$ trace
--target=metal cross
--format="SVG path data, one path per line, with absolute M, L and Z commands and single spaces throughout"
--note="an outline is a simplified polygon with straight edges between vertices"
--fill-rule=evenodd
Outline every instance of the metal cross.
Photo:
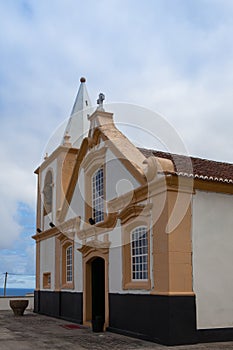
M 99 105 L 98 109 L 103 109 L 103 101 L 105 100 L 105 96 L 102 92 L 101 94 L 100 92 L 99 97 L 97 100 L 97 104 Z

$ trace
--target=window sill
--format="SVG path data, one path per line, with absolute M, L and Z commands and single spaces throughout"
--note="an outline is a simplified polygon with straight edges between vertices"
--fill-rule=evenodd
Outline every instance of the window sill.
M 135 290 L 139 289 L 150 290 L 151 288 L 151 283 L 148 279 L 148 281 L 132 281 L 128 282 L 123 285 L 123 289 L 126 290 L 131 289 Z
M 49 285 L 45 285 L 44 284 L 43 289 L 51 289 L 51 286 Z
M 98 228 L 114 228 L 116 224 L 117 219 L 116 214 L 112 213 L 111 213 L 107 215 L 106 214 L 103 221 L 99 222 L 92 226 L 94 226 Z
M 68 283 L 66 283 L 62 284 L 61 289 L 74 289 L 74 283 L 72 282 Z

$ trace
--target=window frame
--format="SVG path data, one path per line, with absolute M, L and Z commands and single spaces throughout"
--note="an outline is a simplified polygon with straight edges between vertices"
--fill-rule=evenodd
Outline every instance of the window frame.
M 70 245 L 66 248 L 66 283 L 72 283 L 73 281 L 73 247 L 74 246 Z
M 51 289 L 51 272 L 44 272 L 43 275 L 43 289 Z
M 61 248 L 62 264 L 62 283 L 61 288 L 64 289 L 74 289 L 74 242 L 69 240 L 64 241 Z M 71 272 L 72 280 L 67 280 L 67 271 L 68 273 L 67 264 L 67 252 L 69 248 L 72 248 L 72 253 L 71 262 L 70 267 L 71 265 Z
M 143 281 L 143 282 L 148 281 L 149 272 L 148 268 L 149 252 L 148 240 L 149 242 L 148 235 L 148 231 L 146 226 L 136 226 L 130 233 L 131 257 L 131 278 L 132 282 L 136 282 Z M 140 237 L 141 234 L 146 235 L 146 244 L 143 245 L 142 237 Z M 140 275 L 142 275 L 142 278 L 134 278 L 134 275 L 135 273 L 135 276 Z M 133 237 L 134 235 L 138 235 L 139 237 L 134 239 Z M 146 278 L 143 278 L 143 274 L 146 274 Z M 144 266 L 146 266 L 146 270 L 145 271 Z M 146 248 L 146 252 L 142 252 L 145 250 Z M 142 231 L 143 228 L 143 233 L 139 231 Z
M 107 217 L 106 208 L 106 163 L 105 165 L 106 159 L 106 154 L 107 149 L 104 145 L 98 149 L 98 145 L 90 150 L 83 160 L 81 166 L 83 170 L 84 174 L 85 188 L 85 213 L 84 215 L 85 221 L 88 225 L 90 224 L 89 219 L 92 218 L 93 220 L 92 201 L 92 178 L 94 174 L 99 168 L 103 167 L 103 175 L 104 185 L 103 189 L 104 193 L 103 198 L 104 206 L 103 210 L 104 214 L 104 220 L 95 225 L 103 226 Z
M 136 290 L 134 289 L 143 290 L 151 290 L 151 273 L 150 269 L 151 263 L 151 258 L 150 245 L 151 241 L 149 225 L 149 217 L 138 217 L 135 219 L 129 220 L 129 222 L 122 225 L 122 272 L 123 276 L 122 281 L 122 286 L 123 290 L 131 290 L 129 289 Z M 132 279 L 132 266 L 131 235 L 133 231 L 141 226 L 146 228 L 147 235 L 148 249 L 147 247 L 148 255 L 147 267 L 148 273 L 148 278 L 144 280 L 136 279 Z
M 96 169 L 91 178 L 91 186 L 92 194 L 91 192 L 92 200 L 92 218 L 96 224 L 100 223 L 104 221 L 105 207 L 104 201 L 105 202 L 104 196 L 105 194 L 105 184 L 104 171 L 104 167 L 102 164 L 100 167 Z M 101 191 L 101 194 L 98 193 Z

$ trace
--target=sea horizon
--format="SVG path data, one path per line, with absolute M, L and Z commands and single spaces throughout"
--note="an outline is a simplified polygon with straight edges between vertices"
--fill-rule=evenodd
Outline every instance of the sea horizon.
M 34 288 L 6 288 L 6 296 L 23 296 L 27 294 L 28 293 L 32 293 L 34 292 Z M 4 296 L 4 288 L 0 288 L 0 296 Z

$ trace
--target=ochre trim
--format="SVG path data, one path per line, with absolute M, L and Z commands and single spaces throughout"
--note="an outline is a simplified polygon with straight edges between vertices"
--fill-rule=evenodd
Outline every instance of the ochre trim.
M 59 231 L 57 227 L 56 227 L 49 229 L 37 234 L 32 236 L 32 238 L 36 240 L 37 241 L 39 241 L 47 239 L 53 237 L 57 234 L 59 233 Z
M 61 240 L 63 236 L 65 239 L 70 238 L 69 236 L 74 236 L 75 233 L 79 231 L 80 225 L 80 217 L 77 217 L 70 219 L 56 227 L 51 228 L 40 233 L 37 233 L 31 237 L 37 241 L 39 241 L 44 240 L 55 236 L 58 235 L 60 240 Z
M 44 162 L 33 172 L 37 174 L 43 170 L 53 161 L 63 152 L 67 153 L 67 152 L 71 153 L 76 154 L 78 153 L 78 149 L 74 148 L 69 148 L 65 146 L 59 146 L 59 147 L 55 149 L 53 153 L 47 157 L 44 161 Z
M 87 137 L 86 139 L 85 137 L 78 152 L 76 162 L 74 166 L 73 172 L 68 186 L 67 191 L 65 194 L 65 198 L 63 203 L 61 207 L 61 210 L 57 217 L 58 221 L 63 222 L 65 218 L 65 216 L 68 210 L 75 188 L 79 174 L 80 166 L 89 148 L 92 144 L 92 140 L 91 139 Z
M 80 248 L 77 249 L 82 253 L 84 259 L 85 258 L 92 253 L 92 254 L 95 253 L 107 254 L 109 250 L 110 242 L 104 242 L 97 240 L 91 240 Z
M 150 210 L 152 207 L 152 205 L 150 204 L 137 204 L 139 205 L 134 204 L 132 205 L 130 205 L 124 209 L 118 214 L 118 218 L 121 220 L 121 224 L 123 225 L 127 222 L 133 219 L 139 217 L 141 220 L 142 218 L 142 217 L 150 215 Z
M 144 155 L 131 143 L 131 141 L 116 128 L 113 122 L 108 123 L 104 125 L 99 125 L 95 130 L 93 134 L 93 141 L 96 143 L 100 136 L 104 142 L 105 141 L 110 150 L 113 152 L 117 159 L 121 161 L 126 168 L 134 177 L 141 185 L 145 184 L 146 180 L 144 172 L 142 170 L 142 164 L 146 159 Z M 140 167 L 138 164 L 140 159 L 141 161 Z
M 195 296 L 195 293 L 193 292 L 153 292 L 153 291 L 149 294 L 156 295 L 172 296 Z
M 102 167 L 103 169 L 103 173 L 104 195 L 104 220 L 106 217 L 106 169 L 105 165 L 106 157 L 106 148 L 103 146 L 102 148 L 95 150 L 96 149 L 91 150 L 82 163 L 82 167 L 84 171 L 85 185 L 84 183 L 85 189 L 85 218 L 84 220 L 87 224 L 89 221 L 89 219 L 93 217 L 92 208 L 92 178 L 96 171 Z
M 83 168 L 85 173 L 89 172 L 90 173 L 94 173 L 94 171 L 98 169 L 105 161 L 106 152 L 107 150 L 105 146 L 104 146 L 99 149 L 91 149 L 85 158 L 82 163 L 82 168 Z
M 102 111 L 97 109 L 98 110 L 95 110 L 93 114 L 88 117 L 88 119 L 91 123 L 97 118 L 101 118 L 107 120 L 107 124 L 113 124 L 113 113 L 109 112 Z
M 121 224 L 124 224 L 131 219 L 136 217 L 140 215 L 145 206 L 136 205 L 132 205 L 132 206 L 126 208 L 122 210 L 118 216 L 121 221 Z
M 229 184 L 220 182 L 203 180 L 199 179 L 195 179 L 194 182 L 194 187 L 195 189 L 204 191 L 220 193 L 233 194 L 233 184 Z
M 61 152 L 58 157 L 57 160 L 57 175 L 56 182 L 57 186 L 56 193 L 56 216 L 57 218 L 60 214 L 61 207 L 64 202 L 66 192 L 67 192 L 68 187 L 73 171 L 76 162 L 77 152 L 74 153 L 73 150 L 68 148 L 65 152 Z
M 172 189 L 167 191 L 165 194 L 161 193 L 153 197 L 153 212 L 152 220 L 155 221 L 153 228 L 153 258 L 154 262 L 153 271 L 154 287 L 151 294 L 168 295 L 193 295 L 192 276 L 192 252 L 191 229 L 191 222 L 192 218 L 191 213 L 191 202 L 192 196 L 190 193 L 182 192 L 176 192 Z M 172 232 L 167 233 L 167 226 L 173 210 L 176 205 L 176 210 L 183 210 L 182 204 L 186 202 L 188 203 L 187 211 L 183 215 L 183 217 L 176 227 Z M 157 220 L 153 220 L 153 217 L 156 217 L 157 213 L 156 211 L 161 212 Z M 162 208 L 158 207 L 162 204 Z
M 113 229 L 115 226 L 117 221 L 117 217 L 115 213 L 111 213 L 107 215 L 106 214 L 104 221 L 96 224 L 95 227 L 98 228 L 108 229 L 111 228 Z
M 233 194 L 233 184 L 229 183 L 219 182 L 218 181 L 199 179 L 195 178 L 195 179 L 184 176 L 180 176 L 173 174 L 168 174 L 166 177 L 166 181 L 168 188 L 169 189 L 173 189 L 172 188 L 176 190 L 179 186 L 179 191 L 185 191 L 185 189 L 190 192 L 192 191 L 194 193 L 195 190 L 201 190 L 210 192 L 225 193 Z
M 83 240 L 91 237 L 101 235 L 108 232 L 116 226 L 117 221 L 117 217 L 115 213 L 112 213 L 107 216 L 104 221 L 99 223 L 95 225 L 92 225 L 85 223 L 83 229 L 78 232 L 78 238 Z
M 122 227 L 122 272 L 123 276 L 122 281 L 122 287 L 124 290 L 135 289 L 141 289 L 150 290 L 151 288 L 150 268 L 151 264 L 150 257 L 150 251 L 151 247 L 150 240 L 150 235 L 149 222 L 148 217 L 136 217 L 136 219 L 131 221 L 127 224 Z M 131 232 L 136 228 L 140 226 L 144 226 L 147 228 L 148 242 L 148 281 L 142 281 L 132 280 L 132 272 L 131 267 L 132 269 L 131 248 Z
M 64 222 L 58 226 L 59 231 L 65 235 L 66 237 L 70 238 L 70 236 L 74 236 L 75 233 L 79 231 L 80 228 L 81 218 L 82 217 L 78 216 L 73 218 L 72 218 Z
M 103 122 L 103 124 L 95 128 L 92 138 L 88 137 L 84 139 L 79 150 L 73 172 L 67 191 L 65 195 L 65 199 L 61 207 L 61 210 L 58 216 L 58 219 L 61 223 L 64 219 L 70 204 L 75 188 L 79 174 L 80 167 L 83 160 L 89 149 L 93 148 L 99 142 L 100 138 L 107 144 L 103 147 L 108 147 L 123 164 L 127 169 L 141 185 L 146 183 L 146 179 L 141 167 L 145 158 L 141 152 L 116 128 L 113 122 L 105 124 L 101 118 L 105 118 L 105 116 L 98 116 L 100 124 Z M 141 159 L 141 165 L 139 166 L 140 161 Z
M 119 197 L 108 202 L 108 207 L 110 212 L 117 212 L 125 208 L 134 204 L 145 200 L 149 198 L 148 188 L 147 184 L 143 186 L 142 186 Z
M 70 240 L 64 240 L 66 241 L 62 242 L 61 248 L 62 262 L 62 284 L 61 288 L 64 289 L 74 289 L 74 242 Z M 67 278 L 66 253 L 67 249 L 71 246 L 72 246 L 72 280 L 71 282 L 67 282 Z
M 89 247 L 85 247 L 78 250 L 83 253 L 83 324 L 89 324 L 92 318 L 92 301 L 91 288 L 91 263 L 95 258 L 99 257 L 103 259 L 105 263 L 105 319 L 104 330 L 109 326 L 109 248 L 91 249 L 87 248 Z

